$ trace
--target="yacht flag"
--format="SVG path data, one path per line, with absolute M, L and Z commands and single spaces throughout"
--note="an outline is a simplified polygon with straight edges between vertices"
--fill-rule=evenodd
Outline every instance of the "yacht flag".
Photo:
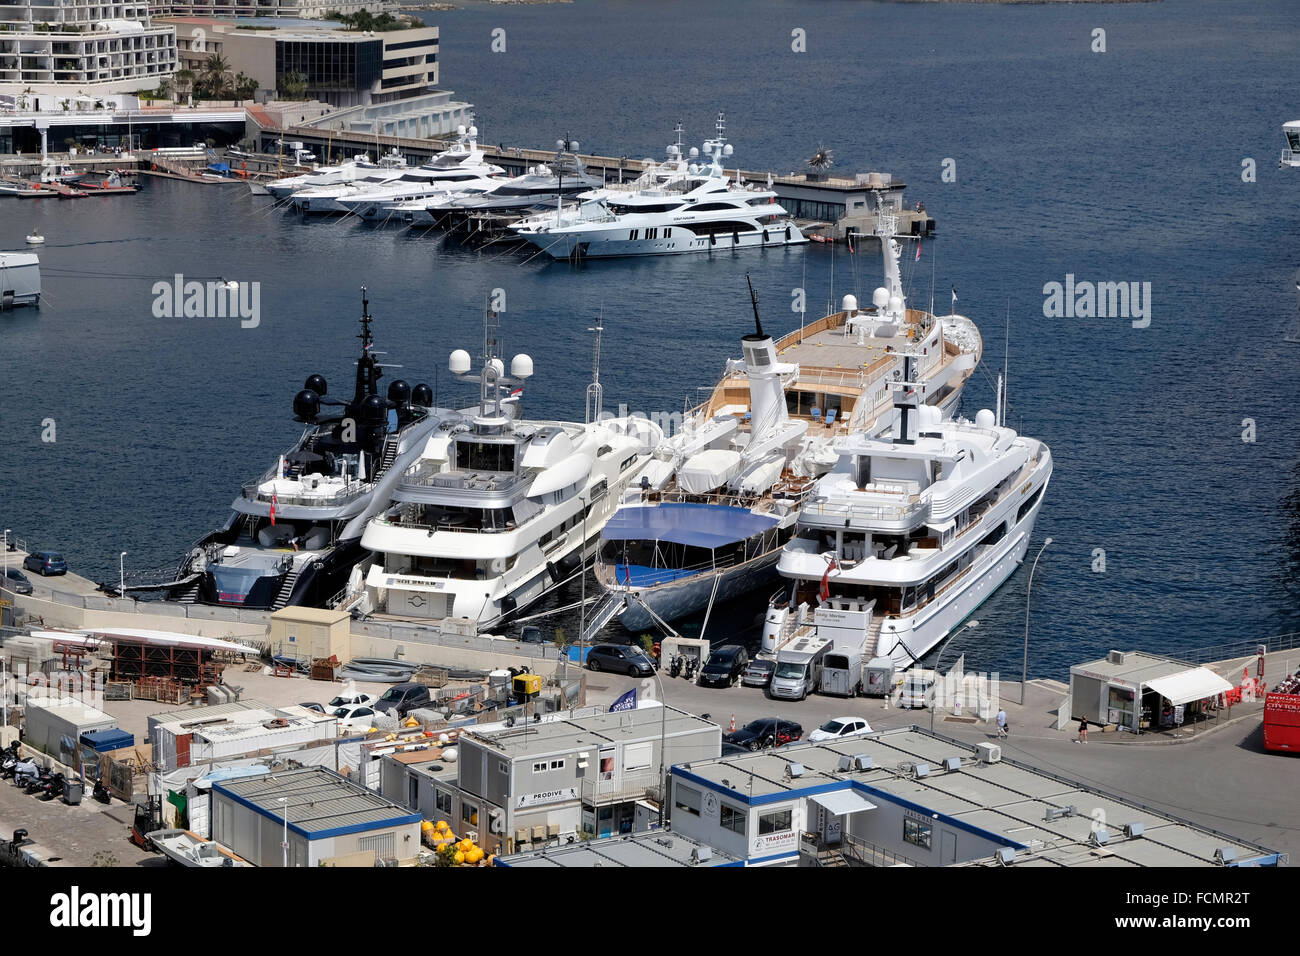
M 278 502 L 278 498 L 275 492 L 273 491 L 270 508 L 270 520 L 271 526 L 275 526 L 275 520 L 276 506 Z
M 837 568 L 837 563 L 835 559 L 831 559 L 822 578 L 820 588 L 820 599 L 824 601 L 828 600 L 830 596 L 829 577 L 832 571 Z
M 952 308 L 955 313 L 955 306 L 957 302 L 958 297 L 954 286 L 952 289 Z
M 914 261 L 919 261 L 921 257 L 922 249 L 922 241 L 919 237 Z

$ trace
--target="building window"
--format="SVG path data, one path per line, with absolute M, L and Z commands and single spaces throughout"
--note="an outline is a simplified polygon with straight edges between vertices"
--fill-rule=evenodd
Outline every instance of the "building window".
M 478 815 L 478 809 L 476 805 L 465 801 L 462 805 L 461 817 L 463 822 L 473 825 L 477 825 Z
M 746 832 L 746 812 L 723 803 L 721 807 L 721 825 L 723 829 L 727 829 L 742 835 Z
M 903 838 L 904 842 L 929 850 L 932 844 L 932 829 L 929 824 L 910 819 L 904 819 Z
M 450 815 L 453 811 L 453 805 L 451 793 L 439 789 L 435 791 L 435 801 L 437 810 L 443 813 Z
M 785 809 L 759 815 L 759 834 L 769 834 L 787 832 L 792 829 L 792 809 Z
M 533 773 L 541 773 L 547 771 L 548 765 L 546 761 L 541 761 L 539 762 L 535 762 L 532 766 Z
M 683 810 L 696 816 L 700 816 L 700 791 L 678 785 L 674 791 L 674 808 Z
M 505 761 L 500 761 L 498 765 L 498 769 L 500 774 L 504 775 L 508 775 L 509 771 L 509 764 Z
M 556 760 L 551 760 L 549 766 L 550 770 L 555 770 L 564 769 L 566 763 L 565 759 L 554 759 Z

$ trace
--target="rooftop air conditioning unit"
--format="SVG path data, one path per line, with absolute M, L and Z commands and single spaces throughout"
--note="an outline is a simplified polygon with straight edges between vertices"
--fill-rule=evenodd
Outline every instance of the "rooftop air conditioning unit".
M 945 771 L 951 772 L 960 770 L 962 765 L 962 761 L 960 757 L 952 757 L 944 759 L 943 764 Z
M 802 764 L 792 763 L 785 768 L 784 775 L 787 779 L 791 779 L 801 777 L 804 773 L 804 768 Z
M 1122 665 L 1126 663 L 1127 653 L 1113 650 L 1108 653 L 1108 663 L 1115 665 Z
M 1089 843 L 1094 846 L 1099 847 L 1105 846 L 1109 841 L 1109 833 L 1107 829 L 1103 827 L 1098 827 L 1090 833 L 1089 839 Z
M 928 776 L 930 769 L 929 765 L 926 763 L 919 763 L 914 766 L 913 774 L 916 779 L 920 779 Z
M 852 770 L 853 758 L 848 755 L 842 755 L 838 758 L 837 765 L 837 771 L 846 772 Z
M 1232 847 L 1222 847 L 1215 850 L 1214 856 L 1215 862 L 1219 865 L 1229 865 L 1236 861 L 1236 850 Z
M 986 742 L 982 742 L 975 745 L 980 762 L 988 764 L 1000 762 L 1001 758 L 1001 749 L 999 745 Z
M 694 865 L 710 861 L 712 857 L 712 849 L 707 846 L 699 846 L 691 851 L 691 861 Z
M 1010 847 L 1001 847 L 996 852 L 995 859 L 1000 865 L 1007 866 L 1011 865 L 1014 860 L 1016 852 L 1014 848 Z
M 863 771 L 873 769 L 875 765 L 872 757 L 864 754 L 860 754 L 853 757 L 854 770 Z
M 1128 839 L 1137 839 L 1142 837 L 1144 833 L 1144 828 L 1142 823 L 1138 822 L 1135 822 L 1124 825 L 1123 829 L 1125 834 Z

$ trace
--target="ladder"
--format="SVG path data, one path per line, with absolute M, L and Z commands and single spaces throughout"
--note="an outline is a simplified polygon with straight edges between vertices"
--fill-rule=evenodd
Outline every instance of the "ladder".
M 292 594 L 294 586 L 301 570 L 296 567 L 288 572 L 283 581 L 272 606 L 272 610 L 278 610 L 284 608 Z

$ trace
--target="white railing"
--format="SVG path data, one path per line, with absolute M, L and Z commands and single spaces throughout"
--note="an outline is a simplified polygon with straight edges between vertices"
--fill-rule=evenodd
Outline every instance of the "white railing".
M 880 521 L 898 521 L 917 516 L 926 516 L 929 511 L 929 502 L 922 500 L 903 505 L 863 505 L 814 500 L 804 505 L 800 513 L 800 519 L 811 518 L 858 519 Z
M 661 778 L 657 769 L 616 773 L 609 780 L 593 779 L 584 779 L 582 786 L 582 799 L 590 801 L 605 801 L 631 799 L 651 795 L 658 795 L 661 785 Z
M 1300 165 L 1300 154 L 1289 148 L 1283 150 L 1279 163 L 1279 165 Z

